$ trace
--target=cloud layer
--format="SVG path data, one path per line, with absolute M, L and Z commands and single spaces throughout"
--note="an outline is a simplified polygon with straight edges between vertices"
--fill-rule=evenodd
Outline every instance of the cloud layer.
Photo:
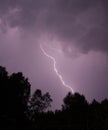
M 107 1 L 99 0 L 90 0 L 92 1 L 86 0 L 81 0 L 83 1 L 77 0 L 45 0 L 47 1 L 41 0 L 9 0 L 5 0 L 3 1 L 1 0 L 0 14 L 0 18 L 3 20 L 5 24 L 7 23 L 11 26 L 19 26 L 23 28 L 24 29 L 34 29 L 41 33 L 41 34 L 47 32 L 57 36 L 61 41 L 62 39 L 62 44 L 68 44 L 69 47 L 74 46 L 78 48 L 83 52 L 85 53 L 91 50 L 100 51 L 108 51 L 108 43 L 107 45 L 108 39 L 107 35 L 108 33 L 108 20 L 107 16 L 108 12 L 108 6 L 107 8 L 108 3 Z

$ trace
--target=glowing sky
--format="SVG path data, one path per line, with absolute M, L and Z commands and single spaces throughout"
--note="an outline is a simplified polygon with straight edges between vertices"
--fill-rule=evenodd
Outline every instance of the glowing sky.
M 58 108 L 62 103 L 62 99 L 67 93 L 71 89 L 64 87 L 54 71 L 53 61 L 47 57 L 48 56 L 43 55 L 40 45 L 44 46 L 45 52 L 56 60 L 56 66 L 60 75 L 61 75 L 66 84 L 72 87 L 73 90 L 84 94 L 88 100 L 92 100 L 94 98 L 100 100 L 108 96 L 108 16 L 108 0 L 0 0 L 0 65 L 5 66 L 10 73 L 15 72 L 22 71 L 26 77 L 28 77 L 30 82 L 32 86 L 32 93 L 35 89 L 39 88 L 45 92 L 49 91 L 52 96 L 53 100 L 53 108 Z

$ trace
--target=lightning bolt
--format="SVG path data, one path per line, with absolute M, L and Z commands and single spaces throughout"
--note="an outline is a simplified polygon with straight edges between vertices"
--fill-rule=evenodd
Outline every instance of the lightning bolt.
M 54 71 L 60 80 L 63 86 L 71 90 L 72 93 L 74 93 L 74 91 L 71 86 L 67 85 L 63 79 L 62 75 L 58 72 L 58 70 L 56 66 L 56 61 L 54 57 L 50 55 L 44 50 L 42 45 L 40 43 L 40 48 L 44 55 L 51 59 L 53 62 Z

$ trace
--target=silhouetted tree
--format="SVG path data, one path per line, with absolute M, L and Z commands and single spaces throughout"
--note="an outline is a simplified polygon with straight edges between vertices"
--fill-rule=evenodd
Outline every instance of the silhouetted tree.
M 26 113 L 28 109 L 28 103 L 30 95 L 30 83 L 29 83 L 27 78 L 25 78 L 21 72 L 17 72 L 19 73 L 14 73 L 10 76 L 9 77 L 10 89 L 9 93 L 10 91 L 9 100 L 9 104 L 10 108 L 9 106 L 10 109 L 9 114 L 10 112 L 12 116 L 13 114 L 13 117 L 15 117 L 19 124 L 20 125 L 22 125 L 23 126 L 25 122 L 26 118 Z
M 5 106 L 4 105 L 6 104 L 4 102 L 5 101 L 5 96 L 7 96 L 6 94 L 7 94 L 6 92 L 7 92 L 7 89 L 8 89 L 8 83 L 10 83 L 8 82 L 8 74 L 6 70 L 4 67 L 0 66 L 0 103 L 1 105 L 0 105 L 0 111 L 2 113 L 2 110 L 4 111 Z M 3 108 L 3 109 L 2 109 Z
M 46 110 L 47 108 L 51 106 L 52 99 L 51 98 L 49 94 L 49 93 L 42 94 L 41 90 L 37 89 L 34 93 L 30 101 L 30 111 L 34 113 L 37 112 L 42 112 Z
M 7 124 L 8 120 L 7 112 L 8 113 L 7 111 L 8 107 L 7 108 L 8 98 L 8 83 L 9 85 L 8 78 L 8 74 L 5 68 L 5 67 L 0 66 L 0 129 L 4 127 L 4 123 Z
M 88 108 L 88 104 L 84 96 L 79 94 L 80 93 L 77 93 L 73 94 L 69 92 L 66 97 L 65 97 L 63 101 L 64 101 L 64 104 L 62 105 L 62 109 L 64 112 L 65 115 L 66 113 L 67 123 L 68 124 L 70 124 L 75 130 L 75 126 L 78 130 L 79 128 L 85 130 L 83 129 L 87 129 L 87 122 L 88 114 L 87 116 Z
M 108 128 L 108 99 L 104 99 L 101 103 L 102 108 L 103 122 L 103 129 L 107 130 Z
M 64 104 L 62 105 L 62 109 L 65 110 L 73 110 L 76 109 L 74 110 L 81 108 L 79 109 L 84 108 L 88 106 L 88 104 L 84 96 L 79 94 L 80 93 L 77 93 L 73 94 L 69 92 L 65 98 L 63 100 Z
M 12 90 L 11 89 L 11 94 L 14 94 L 11 96 L 14 96 L 14 100 L 12 101 L 16 100 L 16 105 L 20 104 L 19 105 L 23 108 L 20 109 L 23 109 L 24 112 L 26 108 L 27 107 L 30 95 L 30 83 L 29 83 L 27 78 L 25 78 L 21 72 L 17 72 L 19 73 L 13 73 L 9 78 L 10 82 L 10 86 Z
M 5 67 L 0 66 L 0 81 L 2 78 L 6 78 L 8 76 L 8 72 L 7 72 Z
M 33 123 L 35 125 L 33 125 L 35 129 L 37 128 L 39 130 L 40 128 L 40 127 L 45 129 L 44 127 L 44 123 L 47 121 L 43 119 L 47 119 L 47 114 L 45 117 L 44 111 L 49 107 L 51 107 L 51 104 L 52 100 L 49 94 L 49 93 L 42 94 L 41 90 L 39 89 L 37 89 L 34 93 L 30 100 L 29 105 L 29 112 L 28 116 L 29 114 L 29 118 Z
M 108 130 L 108 99 L 104 99 L 101 103 L 96 101 L 95 98 L 89 105 L 88 103 L 84 96 L 77 93 L 73 94 L 69 92 L 64 98 L 63 101 L 62 109 L 60 110 L 55 110 L 55 112 L 51 111 L 46 111 L 48 110 L 47 108 L 51 106 L 51 104 L 52 100 L 50 95 L 47 91 L 47 93 L 43 94 L 39 88 L 34 93 L 32 97 L 30 97 L 30 84 L 28 81 L 21 72 L 15 73 L 14 73 L 9 76 L 7 71 L 6 71 L 5 67 L 0 66 L 0 130 L 18 130 L 22 129 L 25 130 L 48 130 L 52 129 L 57 130 L 59 129 L 64 130 Z
M 5 68 L 0 66 L 0 118 L 2 123 L 0 124 L 6 124 L 1 127 L 3 127 L 7 126 L 12 127 L 9 129 L 15 129 L 15 127 L 22 126 L 20 125 L 24 124 L 24 120 L 26 119 L 26 115 L 25 112 L 27 111 L 27 107 L 30 94 L 30 83 L 29 83 L 27 78 L 25 78 L 21 72 L 12 74 L 11 76 L 8 76 L 8 74 Z
M 103 109 L 101 103 L 100 103 L 94 99 L 90 105 L 89 106 L 89 113 L 88 111 L 89 117 L 89 123 L 88 121 L 89 126 L 89 130 L 103 130 L 103 124 L 105 120 L 103 118 L 104 114 L 103 113 Z

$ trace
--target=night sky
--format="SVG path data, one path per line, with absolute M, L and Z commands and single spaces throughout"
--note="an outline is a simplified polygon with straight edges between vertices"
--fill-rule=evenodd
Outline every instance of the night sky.
M 10 74 L 16 72 L 20 71 L 24 73 L 25 77 L 28 77 L 30 82 L 32 86 L 32 93 L 36 89 L 40 89 L 44 92 L 49 92 L 53 99 L 52 109 L 61 107 L 63 97 L 72 89 L 64 86 L 54 70 L 54 61 L 49 57 L 44 54 L 40 46 L 41 45 L 45 52 L 56 60 L 56 68 L 58 72 L 62 77 L 64 81 L 67 85 L 71 86 L 74 92 L 78 92 L 85 95 L 85 96 L 89 102 L 94 98 L 99 101 L 105 98 L 108 98 L 108 0 L 0 0 L 0 65 L 6 67 Z

